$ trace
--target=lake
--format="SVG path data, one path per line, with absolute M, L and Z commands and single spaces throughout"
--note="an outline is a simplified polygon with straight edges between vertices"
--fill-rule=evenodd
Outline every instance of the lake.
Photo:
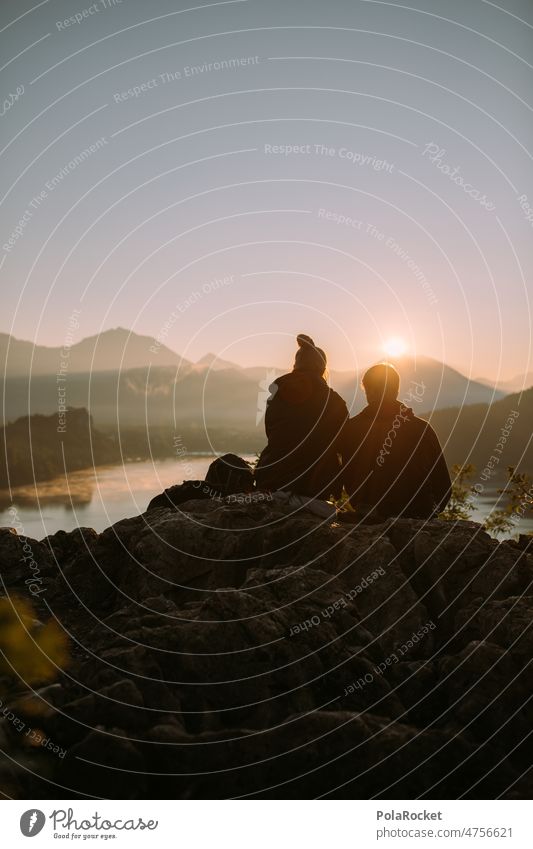
M 152 497 L 168 487 L 185 479 L 203 479 L 214 455 L 199 454 L 175 459 L 129 463 L 123 466 L 103 467 L 71 473 L 67 476 L 40 483 L 14 488 L 12 501 L 7 491 L 0 491 L 0 526 L 13 526 L 15 522 L 9 508 L 15 506 L 18 532 L 35 539 L 40 539 L 61 529 L 69 532 L 78 526 L 91 527 L 99 532 L 123 518 L 137 515 L 145 510 Z M 472 518 L 480 522 L 489 514 L 495 503 L 497 496 L 496 490 L 490 496 L 478 499 Z M 524 518 L 517 529 L 523 533 L 533 530 L 533 518 Z
M 17 511 L 17 519 L 23 529 L 18 532 L 38 540 L 61 529 L 68 531 L 80 526 L 93 528 L 99 532 L 123 518 L 134 516 L 144 511 L 152 497 L 171 485 L 182 482 L 184 478 L 191 479 L 204 479 L 209 464 L 216 458 L 210 455 L 198 455 L 160 461 L 148 461 L 115 466 L 84 470 L 44 482 L 13 488 L 11 502 L 7 491 L 0 491 L 0 526 L 13 525 L 12 514 L 8 508 L 13 504 Z

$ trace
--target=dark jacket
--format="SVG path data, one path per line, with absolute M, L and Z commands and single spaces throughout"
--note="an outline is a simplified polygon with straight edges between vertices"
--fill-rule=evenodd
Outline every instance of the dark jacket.
M 270 387 L 272 394 L 267 404 L 265 426 L 268 445 L 261 453 L 255 472 L 256 488 L 271 490 L 288 490 L 304 496 L 327 498 L 331 495 L 339 495 L 341 489 L 338 439 L 348 416 L 346 404 L 338 394 L 329 388 L 325 380 L 316 373 L 296 370 L 277 379 Z
M 415 416 L 412 410 L 399 402 L 382 403 L 380 408 L 368 406 L 345 425 L 341 441 L 343 462 L 343 482 L 352 506 L 365 511 L 370 508 L 382 517 L 401 516 L 427 518 L 443 510 L 451 495 L 451 481 L 438 439 L 429 423 Z

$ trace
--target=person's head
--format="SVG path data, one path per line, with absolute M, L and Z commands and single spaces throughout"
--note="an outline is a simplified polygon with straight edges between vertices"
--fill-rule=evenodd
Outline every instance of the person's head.
M 295 356 L 295 360 L 293 370 L 311 372 L 323 376 L 325 372 L 327 364 L 326 356 L 323 350 L 315 346 L 314 341 L 308 336 L 304 334 L 298 334 L 297 339 L 298 349 Z
M 252 471 L 248 463 L 243 459 L 237 455 L 231 454 L 225 454 L 212 462 L 209 467 L 205 479 L 207 484 L 215 489 L 229 493 L 250 492 L 254 486 L 254 479 Z
M 379 405 L 384 402 L 395 401 L 398 396 L 400 384 L 400 376 L 396 369 L 390 363 L 380 363 L 373 366 L 366 371 L 362 379 L 362 384 L 365 391 L 368 403 L 372 405 Z

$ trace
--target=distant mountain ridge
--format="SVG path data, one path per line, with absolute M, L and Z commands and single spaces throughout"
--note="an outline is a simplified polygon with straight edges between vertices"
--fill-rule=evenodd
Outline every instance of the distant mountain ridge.
M 405 356 L 400 358 L 387 358 L 397 368 L 401 379 L 399 398 L 417 413 L 457 406 L 476 404 L 489 404 L 503 398 L 505 393 L 494 388 L 470 379 L 455 369 L 432 358 L 424 356 L 412 357 Z M 331 372 L 331 383 L 350 405 L 349 398 L 354 401 L 354 409 L 360 409 L 365 403 L 364 395 L 359 386 L 363 373 L 356 375 L 345 372 Z
M 62 362 L 67 362 L 67 369 L 70 374 L 79 373 L 115 371 L 146 367 L 152 363 L 158 366 L 176 366 L 188 371 L 192 364 L 152 337 L 141 335 L 120 327 L 86 338 L 68 347 L 62 345 L 55 347 L 48 347 L 21 340 L 4 333 L 0 333 L 0 361 L 2 368 L 1 374 L 7 377 L 24 377 L 31 372 L 32 376 L 54 375 L 59 371 Z
M 196 363 L 185 359 L 153 337 L 139 335 L 121 327 L 82 340 L 69 347 L 66 358 L 64 348 L 39 346 L 0 333 L 0 362 L 6 375 L 2 388 L 6 422 L 28 414 L 53 414 L 57 409 L 57 373 L 63 367 L 67 404 L 88 409 L 97 425 L 155 426 L 197 423 L 201 427 L 233 426 L 257 435 L 263 441 L 261 407 L 265 402 L 265 390 L 270 382 L 281 374 L 281 370 L 266 366 L 242 367 L 209 352 Z M 403 358 L 394 361 L 401 375 L 400 399 L 420 413 L 450 407 L 475 404 L 489 404 L 504 397 L 504 393 L 469 379 L 453 368 L 427 357 Z M 345 371 L 330 371 L 330 383 L 346 401 L 352 414 L 359 411 L 366 403 L 360 384 L 361 374 Z
M 516 467 L 521 471 L 533 471 L 533 435 L 531 423 L 533 419 L 533 387 L 523 392 L 509 395 L 491 405 L 483 404 L 436 410 L 430 415 L 430 420 L 440 439 L 448 464 L 469 462 L 476 466 L 476 476 L 472 482 L 489 490 L 492 478 L 503 479 L 507 465 Z
M 232 362 L 221 359 L 210 351 L 194 364 L 194 369 L 212 369 L 217 371 L 231 369 L 240 370 L 241 367 Z
M 499 390 L 508 394 L 515 393 L 526 390 L 533 385 L 533 370 L 524 374 L 516 375 L 512 378 L 495 381 L 492 382 L 484 378 L 476 378 L 477 382 L 487 386 L 494 386 Z

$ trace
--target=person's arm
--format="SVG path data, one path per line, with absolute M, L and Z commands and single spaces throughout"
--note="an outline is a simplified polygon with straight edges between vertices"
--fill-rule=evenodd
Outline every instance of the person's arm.
M 270 393 L 266 401 L 265 418 L 264 416 L 266 438 L 268 438 L 276 418 L 276 414 L 280 399 L 277 394 L 279 388 L 276 380 L 268 386 Z
M 349 418 L 349 412 L 345 401 L 335 391 L 331 390 L 330 403 L 332 408 L 331 419 L 332 424 L 331 431 L 333 435 L 333 446 L 338 454 L 342 455 L 343 451 L 344 430 Z
M 355 477 L 357 459 L 355 456 L 359 447 L 358 440 L 351 420 L 347 418 L 342 428 L 339 441 L 339 452 L 341 456 L 341 477 L 340 481 L 350 501 L 357 487 L 357 483 Z
M 434 430 L 428 425 L 426 432 L 426 446 L 428 453 L 428 464 L 429 472 L 427 486 L 437 514 L 443 511 L 451 496 L 451 479 L 443 453 L 437 436 Z
M 337 471 L 333 482 L 332 491 L 334 498 L 338 499 L 341 497 L 344 483 L 343 478 L 343 437 L 345 428 L 349 418 L 347 406 L 344 400 L 336 393 L 334 393 L 334 402 L 335 406 L 333 420 L 333 433 L 332 450 L 335 456 L 337 467 Z

